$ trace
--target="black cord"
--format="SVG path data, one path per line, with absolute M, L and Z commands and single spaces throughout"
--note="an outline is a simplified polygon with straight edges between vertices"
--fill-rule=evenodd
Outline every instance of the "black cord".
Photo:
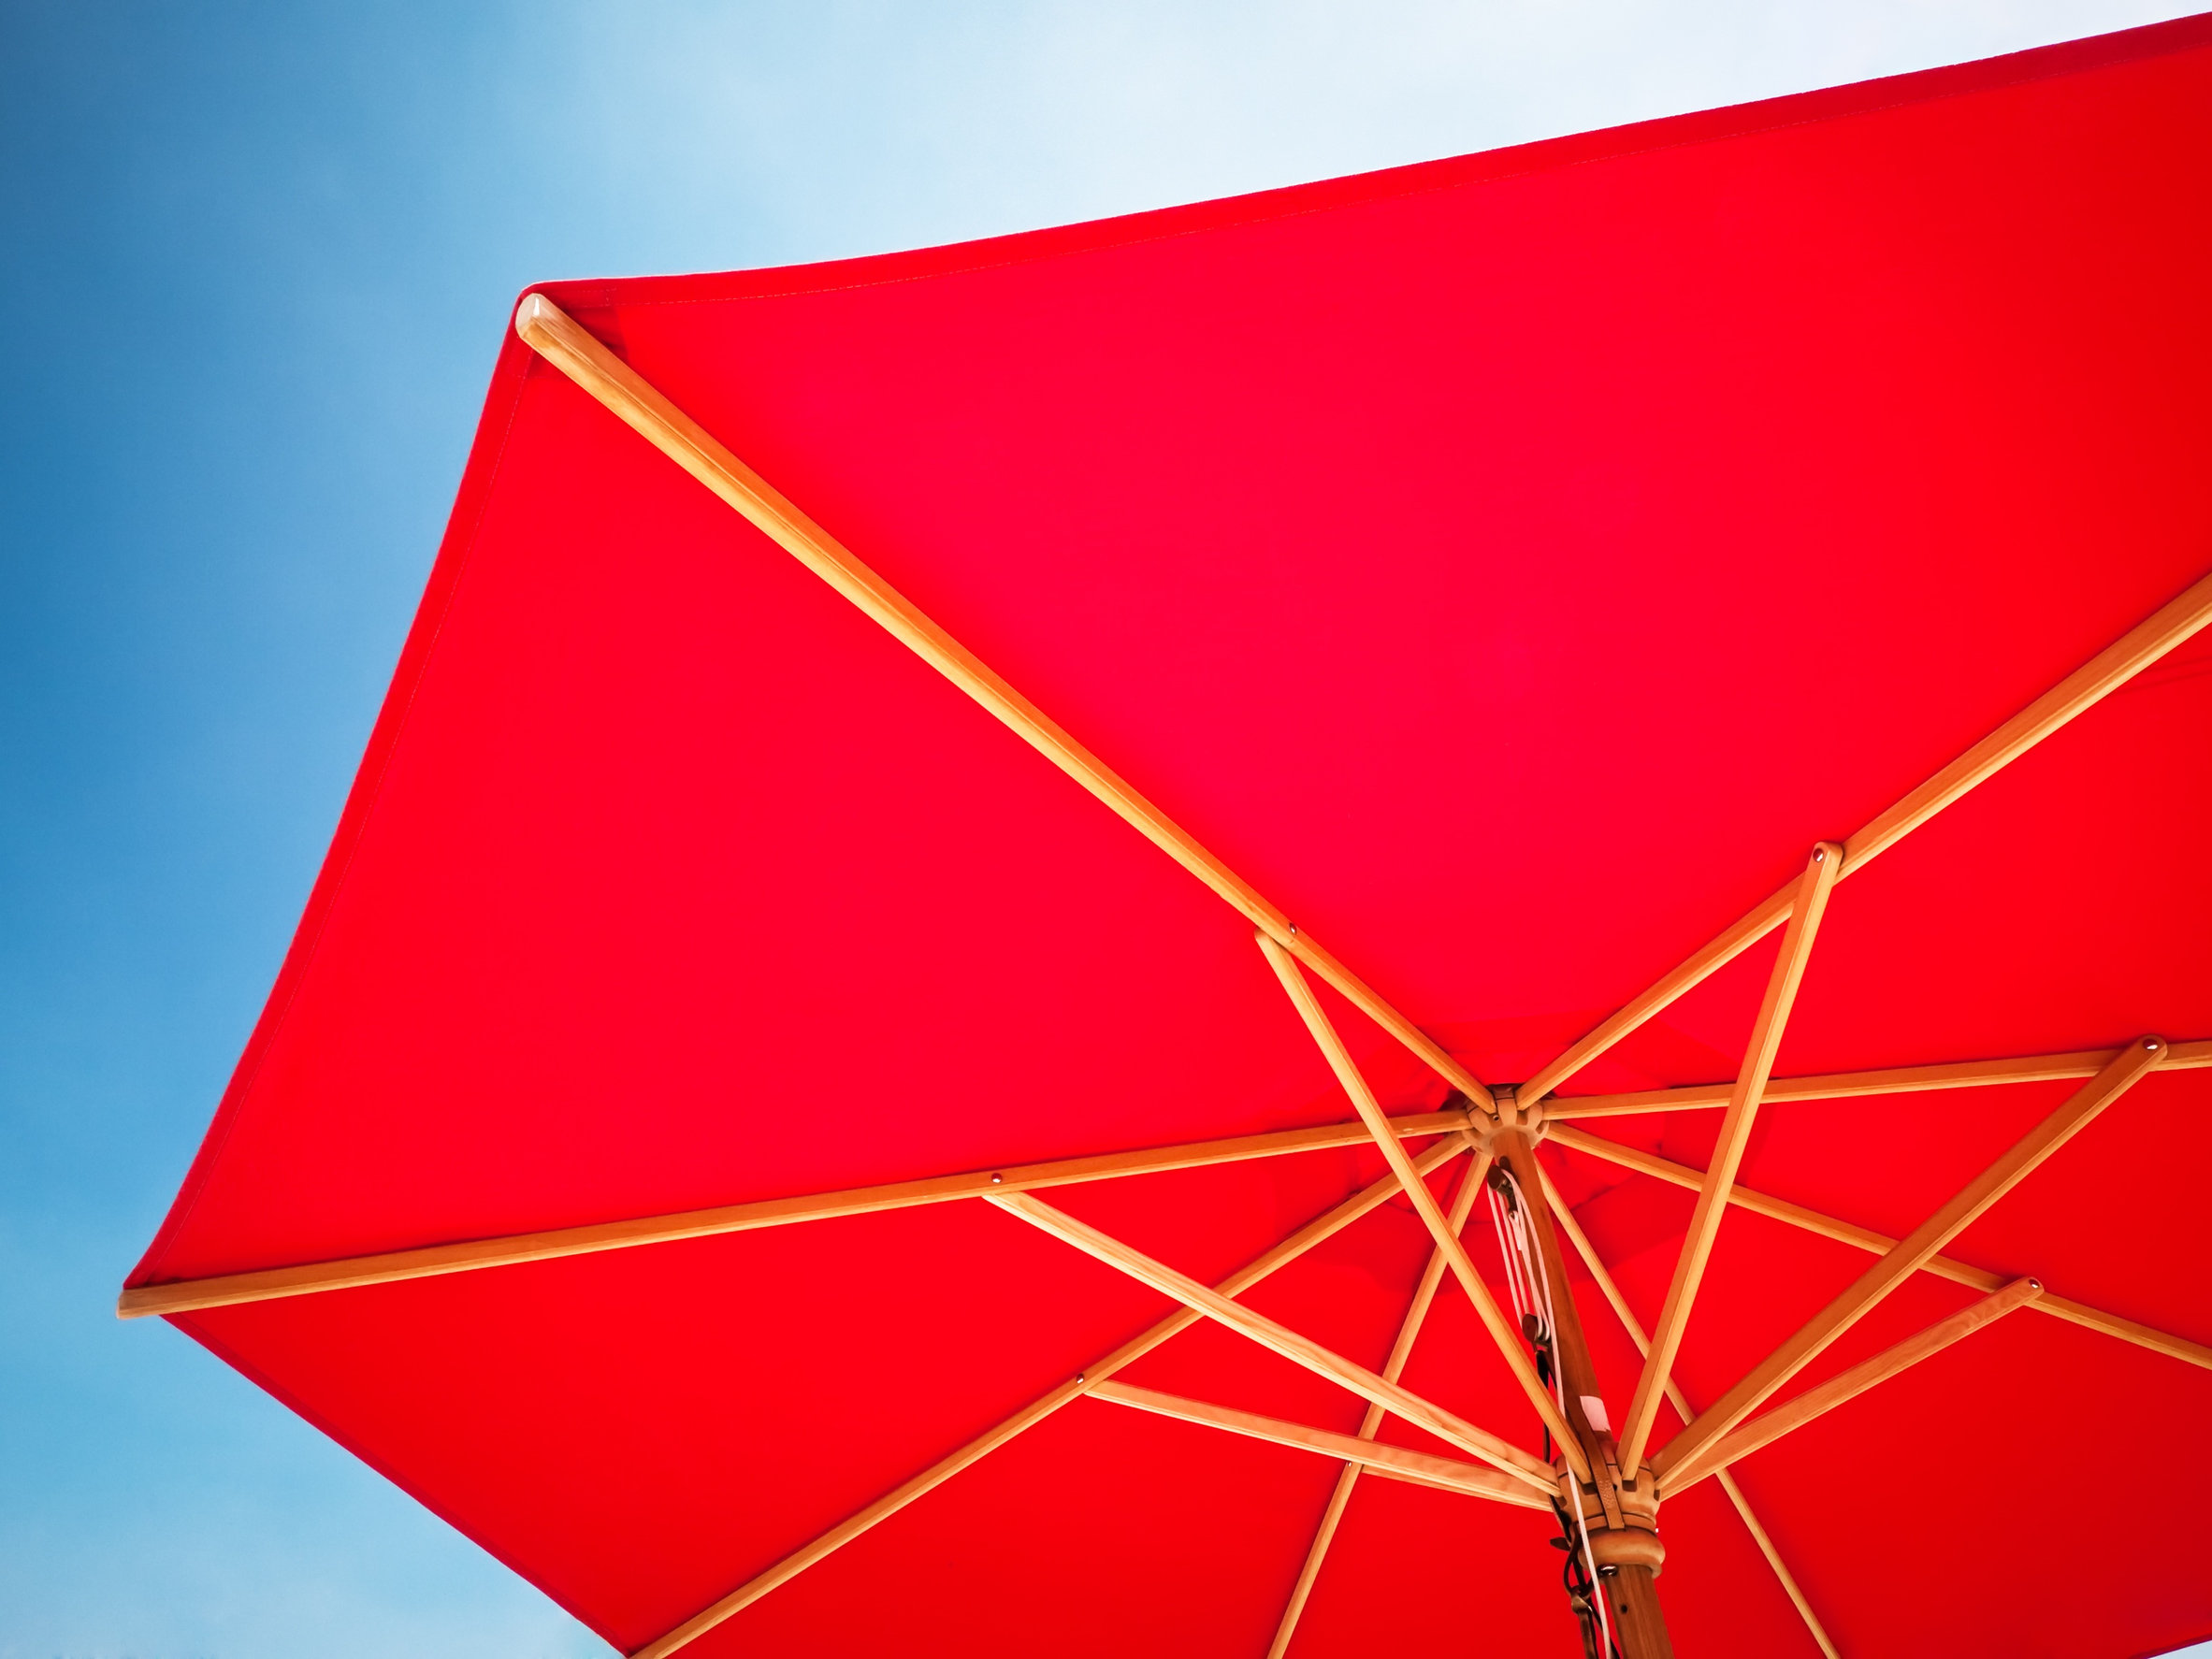
M 1562 1536 L 1551 1541 L 1566 1554 L 1561 1581 L 1580 1628 L 1585 1659 L 1607 1659 L 1599 1647 L 1604 1627 L 1595 1600 L 1599 1589 L 1590 1580 L 1583 1554 L 1576 1545 L 1578 1531 L 1563 1502 L 1554 1497 L 1553 1507 Z M 1612 1651 L 1612 1659 L 1620 1659 L 1616 1650 Z

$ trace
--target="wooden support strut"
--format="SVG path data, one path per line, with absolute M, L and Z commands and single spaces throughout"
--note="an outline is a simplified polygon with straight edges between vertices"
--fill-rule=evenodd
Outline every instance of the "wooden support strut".
M 1794 896 L 1789 922 L 1768 982 L 1706 1179 L 1700 1190 L 1624 1426 L 1620 1448 L 1625 1466 L 1632 1471 L 1641 1467 L 1670 1376 L 1728 1205 L 1726 1198 L 1735 1180 L 1842 859 L 1842 848 L 1825 841 L 1813 849 Z
M 2047 1292 L 2029 1304 L 2030 1309 L 2205 1369 L 2212 1369 L 2212 1348 Z M 1748 1211 L 1878 1256 L 1890 1250 L 1899 1242 L 1890 1236 L 1738 1185 L 1731 1191 L 1728 1202 Z M 1695 1191 L 1702 1183 L 1702 1171 L 1560 1124 L 1546 1124 L 1545 1138 L 1552 1143 Z M 1938 1255 L 1930 1258 L 1919 1270 L 1986 1292 L 1996 1291 L 2007 1282 L 2006 1276 Z
M 2163 1060 L 2167 1046 L 2160 1037 L 2147 1036 L 2130 1047 L 1884 1256 L 1680 1434 L 1653 1461 L 1664 1491 L 1671 1470 L 1691 1464 L 1941 1249 Z
M 1841 1659 L 1840 1653 L 1771 1537 L 1730 1473 L 1723 1467 L 1715 1475 L 1735 1509 L 1826 1659 Z M 1544 1195 L 1558 1227 L 1568 1234 L 1639 1353 L 1649 1353 L 1650 1340 L 1598 1251 L 1554 1185 L 1549 1175 L 1539 1166 Z M 1669 1400 L 1684 1423 L 1696 1416 L 1678 1385 L 1670 1378 L 1667 1386 Z
M 1554 1479 L 1550 1466 L 1525 1451 L 1350 1360 L 1208 1288 L 1030 1194 L 989 1196 L 990 1203 L 1259 1344 L 1543 1492 L 1551 1492 Z
M 513 323 L 520 339 L 860 610 L 1352 1002 L 1453 1087 L 1487 1109 L 1490 1094 L 1478 1079 L 1132 786 L 957 641 L 544 296 L 533 292 L 520 301 Z
M 946 1175 L 875 1186 L 756 1201 L 752 1203 L 145 1286 L 124 1291 L 118 1300 L 118 1318 L 130 1319 L 292 1296 L 971 1198 L 994 1190 L 1021 1190 L 1369 1144 L 1373 1131 L 1363 1121 Z M 1405 1139 L 1452 1133 L 1467 1128 L 1467 1114 L 1457 1109 L 1392 1118 L 1393 1132 Z
M 1483 1466 L 1357 1436 L 1265 1417 L 1233 1407 L 1193 1400 L 1107 1380 L 1089 1387 L 1093 1398 L 1337 1459 L 1355 1460 L 1355 1464 L 1382 1473 L 1410 1475 L 1424 1484 L 1550 1514 L 1550 1500 L 1523 1482 Z
M 913 1478 L 786 1556 L 688 1620 L 633 1653 L 629 1659 L 664 1659 L 890 1517 L 1086 1392 L 1089 1387 L 1114 1375 L 1199 1321 L 1201 1314 L 1183 1306 Z M 1240 1295 L 1397 1195 L 1396 1176 L 1385 1175 L 1222 1280 L 1215 1289 L 1225 1297 Z M 1425 1175 L 1467 1148 L 1457 1136 L 1425 1149 L 1415 1161 Z
M 1580 1479 L 1591 1478 L 1586 1455 L 1558 1407 L 1537 1375 L 1522 1336 L 1498 1306 L 1442 1208 L 1424 1182 L 1414 1176 L 1403 1148 L 1388 1132 L 1388 1118 L 1294 961 L 1281 946 L 1262 930 L 1254 937 L 1318 1046 L 1404 1185 L 1409 1197 L 1513 1375 Z
M 1745 1457 L 2040 1297 L 2043 1286 L 2036 1278 L 2023 1277 L 1776 1407 L 1752 1418 L 1709 1447 L 1699 1458 L 1674 1467 L 1668 1482 L 1667 1496 L 1672 1498 Z
M 2201 579 L 1843 843 L 1844 854 L 1836 880 L 1856 875 L 1882 853 L 2212 623 L 2212 574 Z M 1795 884 L 1770 898 L 1575 1044 L 1521 1088 L 1522 1099 L 1533 1104 L 1787 919 Z
M 1363 1469 L 1371 1466 L 1357 1461 L 1347 1461 L 1328 1500 L 1270 1646 L 1266 1659 L 1284 1659 Z M 1420 1277 L 1381 1375 L 1393 1383 L 1400 1382 L 1448 1266 L 1444 1251 L 1434 1248 Z M 1463 1174 L 1449 1216 L 1455 1234 L 1463 1233 L 1491 1166 L 1489 1153 L 1478 1152 Z M 1369 1403 L 1356 1437 L 1365 1442 L 1375 1439 L 1386 1414 L 1380 1405 Z

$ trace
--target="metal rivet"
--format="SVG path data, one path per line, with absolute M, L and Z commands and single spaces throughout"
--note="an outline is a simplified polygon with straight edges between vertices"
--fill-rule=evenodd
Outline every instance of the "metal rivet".
M 995 1173 L 990 1176 L 991 1184 L 1003 1184 L 1003 1175 Z

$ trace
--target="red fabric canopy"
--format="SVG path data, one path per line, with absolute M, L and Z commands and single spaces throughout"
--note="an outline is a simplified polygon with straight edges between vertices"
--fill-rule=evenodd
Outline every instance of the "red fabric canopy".
M 550 285 L 542 291 L 1111 765 L 1486 1082 L 1523 1080 L 1803 867 L 2212 569 L 2212 20 L 2198 19 L 1967 66 L 1264 195 L 957 247 L 784 270 Z M 308 914 L 204 1147 L 134 1286 L 1351 1118 L 1352 1111 L 1236 913 L 511 335 L 429 587 Z M 628 1651 L 647 1644 L 1161 1318 L 1165 1298 L 973 1200 L 199 1310 L 175 1322 Z M 2023 1312 L 1743 1462 L 1742 1487 L 1844 1653 L 2128 1655 L 2212 1636 L 2212 1522 L 2187 1497 L 2212 1370 Z M 2212 635 L 2199 635 L 1837 888 L 1781 1052 L 1777 1076 L 2212 1037 Z M 691 1653 L 1264 1654 L 1339 1468 L 1331 1460 L 1081 1397 L 700 1638 Z M 2192 1341 L 2212 1344 L 2200 1190 L 2212 1146 L 2212 1071 L 2154 1073 L 1946 1251 Z M 1292 1654 L 1576 1652 L 1543 1515 L 1372 1479 L 1356 1488 Z M 1901 1236 L 2077 1085 L 2048 1083 L 1767 1105 L 1739 1178 L 1758 1190 Z M 1210 1284 L 1379 1176 L 1377 1154 L 1348 1147 L 1057 1189 L 1050 1202 Z M 1713 1400 L 1871 1261 L 1860 1250 L 1733 1209 L 1674 1372 L 1691 1401 Z M 1685 1654 L 1817 1652 L 1738 1514 L 1710 1481 L 1664 1508 L 1662 1600 Z M 1379 1368 L 1431 1245 L 1398 1198 L 1253 1291 L 1251 1306 Z M 1776 945 L 1770 936 L 1561 1088 L 1577 1095 L 1732 1079 Z M 1659 1312 L 1692 1194 L 1555 1146 L 1550 1170 L 1647 1327 Z M 1128 1369 L 1124 1381 L 1350 1433 L 1363 1402 L 1204 1322 Z M 1533 1450 L 1537 1420 L 1449 1280 L 1406 1384 Z M 1812 1384 L 1976 1298 L 1920 1274 L 1803 1376 Z M 1323 1001 L 1392 1110 L 1439 1107 L 1446 1087 L 1345 1002 Z M 1587 1128 L 1702 1169 L 1720 1114 L 1680 1110 Z M 1589 1280 L 1573 1284 L 1616 1420 L 1638 1377 L 1637 1350 Z M 1384 1440 L 1451 1450 L 1394 1419 Z

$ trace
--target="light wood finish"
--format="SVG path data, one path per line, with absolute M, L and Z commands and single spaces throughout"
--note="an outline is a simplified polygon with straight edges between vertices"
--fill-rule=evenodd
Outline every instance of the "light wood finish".
M 1352 1493 L 1366 1464 L 1349 1462 L 1344 1464 L 1335 1483 L 1268 1651 L 1267 1659 L 1285 1659 Z M 1367 1410 L 1370 1418 L 1381 1415 L 1371 1404 Z
M 1681 1433 L 1653 1462 L 1664 1486 L 1669 1471 L 1700 1456 L 1828 1347 L 1938 1253 L 1940 1249 L 2161 1062 L 2166 1050 L 2161 1038 L 2147 1037 L 2126 1050 L 1888 1252 Z
M 1019 1190 L 1367 1144 L 1373 1132 L 1365 1120 L 1199 1143 L 1077 1158 L 678 1213 L 129 1289 L 119 1297 L 118 1318 L 129 1319 L 305 1294 L 957 1200 L 1002 1190 Z M 1393 1131 L 1407 1138 L 1455 1132 L 1468 1124 L 1464 1109 L 1393 1118 Z
M 1732 1473 L 1723 1468 L 1715 1476 L 1736 1511 L 1826 1659 L 1842 1659 L 1841 1653 L 1818 1619 L 1798 1580 L 1788 1568 L 1773 1540 L 1754 1511 Z
M 2047 1292 L 2030 1304 L 2031 1309 L 2204 1368 L 2212 1369 L 2212 1348 Z M 1730 1191 L 1731 1205 L 1879 1256 L 1893 1248 L 1898 1241 L 1887 1235 L 1738 1185 Z M 1554 1143 L 1694 1190 L 1701 1184 L 1701 1171 L 1562 1125 L 1553 1125 L 1546 1135 Z M 1937 1254 L 1920 1271 L 1988 1292 L 2008 1282 L 2005 1276 Z
M 1651 1341 L 1597 1249 L 1545 1173 L 1540 1169 L 1546 1199 L 1559 1228 L 1566 1233 L 1640 1354 L 1648 1354 Z M 1841 1655 L 1814 1612 L 1803 1592 L 1731 1474 L 1724 1467 L 1716 1475 L 1731 1503 L 1826 1659 L 1841 1659 Z M 1666 1395 L 1684 1423 L 1696 1416 L 1678 1385 L 1670 1378 Z
M 1549 1466 L 1532 1455 L 1348 1359 L 1207 1287 L 1028 1193 L 993 1194 L 986 1200 L 1265 1348 L 1393 1413 L 1547 1493 L 1554 1481 Z
M 1622 1468 L 1632 1472 L 1641 1466 L 1668 1380 L 1691 1314 L 1764 1093 L 1842 859 L 1842 848 L 1825 841 L 1812 850 L 1793 898 L 1790 917 L 1757 1012 L 1737 1081 L 1724 1117 L 1713 1161 L 1702 1184 L 1620 1436 Z
M 1454 1487 L 1430 1479 L 1417 1473 L 1386 1465 L 1364 1466 L 1366 1476 L 1382 1479 L 1408 1485 L 1420 1486 L 1461 1495 Z
M 2046 1293 L 2028 1306 L 2036 1311 L 2119 1340 L 2206 1369 L 2212 1369 L 2212 1348 L 2102 1310 Z M 1971 1280 L 1966 1273 L 1949 1271 L 1957 1264 L 1946 1262 L 1943 1269 L 1930 1268 L 1956 1280 L 1986 1289 L 2000 1277 L 1974 1269 Z
M 1296 963 L 1283 948 L 1262 930 L 1254 937 L 1304 1023 L 1364 1121 L 1370 1126 L 1378 1145 L 1404 1184 L 1409 1197 L 1525 1395 L 1582 1478 L 1588 1479 L 1589 1464 L 1565 1418 L 1538 1376 L 1521 1334 L 1497 1304 L 1443 1210 L 1424 1182 L 1413 1177 L 1403 1147 L 1388 1131 L 1389 1120 Z
M 1355 1460 L 1361 1465 L 1412 1474 L 1427 1484 L 1550 1514 L 1551 1502 L 1524 1482 L 1481 1465 L 1425 1453 L 1363 1437 L 1265 1417 L 1233 1407 L 1197 1401 L 1107 1380 L 1088 1388 L 1093 1398 L 1337 1459 Z
M 1673 1659 L 1674 1652 L 1656 1594 L 1655 1569 L 1644 1565 L 1622 1565 L 1613 1576 L 1597 1580 L 1597 1593 L 1607 1596 L 1612 1608 L 1613 1635 L 1625 1659 Z
M 1657 1545 L 1651 1543 L 1649 1565 L 1629 1559 L 1619 1546 L 1648 1535 L 1624 1530 L 1628 1501 L 1617 1482 L 1638 1485 L 1639 1465 L 1620 1453 L 1610 1434 L 1591 1421 L 1583 1399 L 1603 1399 L 1557 1234 L 1564 1207 L 1556 1203 L 1556 1190 L 1536 1154 L 1534 1136 L 1514 1109 L 1494 1136 L 1494 1152 L 1515 1175 L 1528 1230 L 1551 1289 L 1554 1360 L 1567 1397 L 1574 1432 L 1595 1472 L 1592 1482 L 1605 1530 L 1593 1526 L 1588 1541 L 1601 1567 L 1612 1564 L 1616 1570 L 1595 1580 L 1592 1589 L 1612 1606 L 1614 1634 L 1624 1659 L 1672 1659 L 1671 1643 L 1655 1587 Z M 1581 1508 L 1586 1503 L 1580 1493 L 1570 1493 L 1568 1501 Z
M 2084 1078 L 2094 1075 L 2122 1050 L 2107 1048 L 2004 1059 L 1949 1062 L 1851 1073 L 1770 1079 L 1764 1094 L 1766 1104 L 1829 1100 Z M 1713 1083 L 1627 1093 L 1545 1099 L 1537 1112 L 1542 1122 L 1552 1123 L 1684 1110 L 1726 1107 L 1734 1092 L 1733 1083 Z M 2172 1044 L 2161 1072 L 2212 1067 L 2212 1040 Z
M 1697 1460 L 1677 1465 L 1663 1491 L 1671 1499 L 1710 1475 L 1725 1468 L 2036 1299 L 2043 1288 L 2037 1279 L 2023 1277 L 1769 1411 L 1753 1417 L 1714 1443 Z
M 1596 1470 L 1603 1464 L 1605 1451 L 1582 1403 L 1585 1396 L 1602 1398 L 1579 1310 L 1571 1291 L 1564 1256 L 1559 1248 L 1549 1194 L 1552 1190 L 1536 1154 L 1534 1135 L 1525 1128 L 1503 1127 L 1493 1135 L 1493 1153 L 1511 1170 L 1519 1186 L 1533 1242 L 1537 1245 L 1550 1286 L 1556 1329 L 1553 1332 L 1553 1354 L 1561 1378 L 1571 1432 Z
M 1284 1659 L 1365 1464 L 1346 1462 L 1333 1489 L 1269 1650 L 1267 1659 Z M 1399 1382 L 1441 1283 L 1448 1263 L 1442 1250 L 1434 1248 L 1420 1277 L 1381 1375 L 1392 1383 Z M 1462 1175 L 1450 1215 L 1454 1233 L 1463 1233 L 1491 1166 L 1490 1155 L 1478 1152 Z M 1374 1440 L 1386 1414 L 1379 1405 L 1369 1402 L 1357 1435 L 1360 1440 Z
M 630 1659 L 664 1659 L 971 1465 L 1102 1381 L 1198 1322 L 1200 1315 L 1185 1306 L 1175 1312 L 919 1474 L 764 1570 L 736 1590 L 632 1655 Z M 1384 1176 L 1222 1280 L 1216 1290 L 1228 1297 L 1241 1294 L 1395 1197 L 1399 1190 L 1395 1176 Z M 1456 1137 L 1425 1149 L 1416 1161 L 1427 1173 L 1467 1149 L 1464 1139 Z
M 1898 842 L 2212 623 L 2212 575 L 2201 579 L 1846 840 L 1840 880 L 1856 874 Z M 1542 1069 L 1520 1090 L 1524 1099 L 1532 1103 L 1547 1094 L 1786 919 L 1794 889 L 1778 891 Z
M 530 294 L 517 309 L 513 326 L 523 340 L 671 459 L 1269 936 L 1296 949 L 1300 959 L 1462 1093 L 1487 1107 L 1489 1093 L 1472 1075 L 1315 942 L 1301 935 L 1286 916 L 1132 786 L 919 610 L 874 570 L 542 294 Z

